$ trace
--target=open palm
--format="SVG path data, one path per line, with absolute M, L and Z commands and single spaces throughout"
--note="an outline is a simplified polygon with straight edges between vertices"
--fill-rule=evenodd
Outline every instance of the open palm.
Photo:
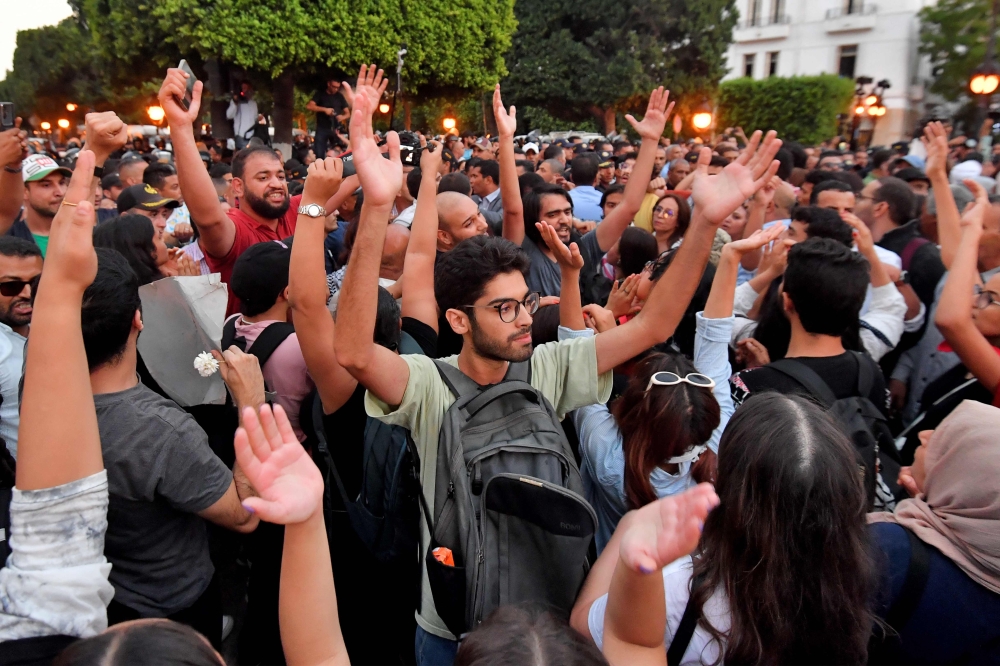
M 784 226 L 780 224 L 776 224 L 766 229 L 759 229 L 746 238 L 737 240 L 727 244 L 726 247 L 737 253 L 741 257 L 748 252 L 754 251 L 759 249 L 778 238 L 784 231 Z
M 501 97 L 500 84 L 498 83 L 495 87 L 493 98 L 493 107 L 499 136 L 512 136 L 516 130 L 516 108 L 512 105 L 508 112 L 505 108 Z
M 673 102 L 668 105 L 670 93 L 661 86 L 651 93 L 643 120 L 639 122 L 631 114 L 625 115 L 626 119 L 643 139 L 659 140 L 663 133 L 668 118 L 674 106 Z
M 398 135 L 393 130 L 387 134 L 387 143 L 389 150 L 389 160 L 384 159 L 375 139 L 372 123 L 372 117 L 374 106 L 365 95 L 357 95 L 350 123 L 350 142 L 355 168 L 365 195 L 366 205 L 382 206 L 391 205 L 402 187 L 403 173 L 400 157 L 400 145 Z
M 315 513 L 321 506 L 323 491 L 323 479 L 318 469 L 297 439 L 281 406 L 275 406 L 273 412 L 267 404 L 260 408 L 259 418 L 252 408 L 245 408 L 243 414 L 243 427 L 238 429 L 234 441 L 236 456 L 241 468 L 259 496 L 245 499 L 242 503 L 265 521 L 278 524 L 289 524 L 303 522 Z
M 692 188 L 692 196 L 696 210 L 714 224 L 721 224 L 733 211 L 765 185 L 777 172 L 779 164 L 774 158 L 781 146 L 781 142 L 772 130 L 761 143 L 761 131 L 756 131 L 745 151 L 735 160 L 728 165 L 717 176 L 709 176 L 704 168 L 711 161 L 711 150 L 705 147 L 701 151 Z
M 560 240 L 557 233 L 553 227 L 547 223 L 543 222 L 538 222 L 536 227 L 541 235 L 543 240 L 548 248 L 553 254 L 559 265 L 575 270 L 581 270 L 584 264 L 584 260 L 576 243 L 572 243 L 568 246 Z
M 703 483 L 680 494 L 663 498 L 640 509 L 632 516 L 622 540 L 619 553 L 621 561 L 632 570 L 651 574 L 694 550 L 699 541 L 703 524 L 709 513 L 720 502 L 711 484 Z
M 345 97 L 353 109 L 359 97 L 363 97 L 368 100 L 372 108 L 376 108 L 387 87 L 389 79 L 384 77 L 384 71 L 373 65 L 361 65 L 354 90 L 346 81 L 341 84 Z

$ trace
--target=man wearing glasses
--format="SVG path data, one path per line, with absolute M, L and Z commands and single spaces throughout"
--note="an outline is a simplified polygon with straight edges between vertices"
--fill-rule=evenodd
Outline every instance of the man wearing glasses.
M 25 345 L 31 321 L 35 294 L 42 270 L 43 262 L 41 251 L 36 244 L 26 239 L 9 236 L 0 237 L 0 399 L 0 434 L 11 455 L 16 459 L 17 453 L 19 418 L 19 385 L 22 375 Z

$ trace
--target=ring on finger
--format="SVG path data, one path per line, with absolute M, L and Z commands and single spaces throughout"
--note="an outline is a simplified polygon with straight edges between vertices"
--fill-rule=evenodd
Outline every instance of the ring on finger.
M 65 200 L 63 200 L 60 205 L 61 206 L 69 206 L 74 207 L 78 206 L 78 203 L 72 203 Z

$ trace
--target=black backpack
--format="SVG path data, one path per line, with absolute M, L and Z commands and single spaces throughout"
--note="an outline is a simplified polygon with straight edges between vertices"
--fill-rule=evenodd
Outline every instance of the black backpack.
M 772 363 L 767 366 L 791 378 L 799 384 L 841 424 L 844 432 L 854 445 L 863 476 L 869 509 L 892 510 L 897 500 L 907 497 L 905 491 L 896 484 L 900 467 L 898 453 L 885 416 L 868 398 L 874 384 L 874 374 L 866 357 L 858 352 L 851 352 L 858 365 L 858 378 L 855 396 L 838 399 L 823 379 L 812 369 L 793 358 L 786 358 Z

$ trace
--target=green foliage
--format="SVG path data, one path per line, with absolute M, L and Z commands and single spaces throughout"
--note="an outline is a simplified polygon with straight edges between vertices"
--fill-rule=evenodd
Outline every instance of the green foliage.
M 605 108 L 630 109 L 641 107 L 649 90 L 662 83 L 676 96 L 697 95 L 713 90 L 725 73 L 725 55 L 737 18 L 734 0 L 636 0 L 628 3 L 617 0 L 519 0 L 515 8 L 519 23 L 512 50 L 507 59 L 510 75 L 503 85 L 518 105 L 544 108 L 553 117 L 571 121 L 603 117 Z
M 807 144 L 817 144 L 837 134 L 837 115 L 846 112 L 855 87 L 851 80 L 833 75 L 822 75 L 810 77 L 772 77 L 760 80 L 741 78 L 721 83 L 718 99 L 718 127 L 743 127 L 748 136 L 755 130 L 776 130 L 780 138 Z
M 939 94 L 952 102 L 966 94 L 972 71 L 984 61 L 989 30 L 991 0 L 941 0 L 922 9 L 919 14 L 921 22 L 920 37 L 920 53 L 929 57 L 934 79 L 929 91 Z

